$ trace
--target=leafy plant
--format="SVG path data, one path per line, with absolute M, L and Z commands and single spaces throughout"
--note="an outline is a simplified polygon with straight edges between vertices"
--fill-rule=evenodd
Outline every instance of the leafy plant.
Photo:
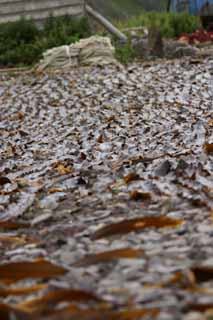
M 79 20 L 77 19 L 72 19 L 68 16 L 58 18 L 50 17 L 47 21 L 44 27 L 43 33 L 45 38 L 48 39 L 49 47 L 54 46 L 66 44 L 70 44 L 71 43 L 79 40 L 79 39 L 90 35 L 90 30 L 88 22 L 86 18 L 83 18 Z
M 68 44 L 75 42 L 82 38 L 86 37 L 90 35 L 90 30 L 88 22 L 86 18 L 76 19 L 67 16 L 63 17 L 49 17 L 42 29 L 39 29 L 34 22 L 22 19 L 16 22 L 6 23 L 0 25 L 0 66 L 31 65 L 37 62 L 42 57 L 42 52 L 52 47 Z
M 158 27 L 164 37 L 171 38 L 177 37 L 184 33 L 190 33 L 200 28 L 201 28 L 201 22 L 199 17 L 190 15 L 187 13 L 178 13 L 156 12 L 143 12 L 139 16 L 135 16 L 127 21 L 117 21 L 116 23 L 119 28 L 122 29 L 137 27 L 143 26 L 149 28 L 154 25 Z
M 134 48 L 132 46 L 130 38 L 127 43 L 123 44 L 116 42 L 118 43 L 115 43 L 116 52 L 115 53 L 117 60 L 121 62 L 123 64 L 127 64 L 133 61 L 136 57 L 136 52 Z

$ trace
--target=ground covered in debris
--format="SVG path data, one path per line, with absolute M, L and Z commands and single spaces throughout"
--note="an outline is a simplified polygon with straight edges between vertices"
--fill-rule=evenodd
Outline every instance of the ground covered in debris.
M 118 66 L 75 69 L 62 72 L 36 75 L 25 74 L 17 76 L 1 75 L 0 84 L 0 297 L 0 319 L 7 319 L 31 319 L 127 320 L 144 319 L 211 319 L 213 304 L 213 131 L 213 111 L 211 74 L 213 61 L 209 58 L 202 60 L 192 60 L 188 59 L 131 65 L 127 69 Z

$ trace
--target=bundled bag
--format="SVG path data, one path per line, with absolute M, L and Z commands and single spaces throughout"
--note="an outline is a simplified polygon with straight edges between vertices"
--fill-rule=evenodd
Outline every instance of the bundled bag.
M 69 46 L 67 45 L 53 48 L 48 50 L 43 54 L 43 58 L 40 62 L 38 68 L 38 72 L 46 69 L 54 69 L 71 67 L 75 67 L 81 65 L 86 66 L 91 65 L 95 65 L 118 64 L 114 56 L 115 49 L 112 45 L 110 39 L 107 37 L 93 36 L 86 39 L 82 39 L 78 42 Z

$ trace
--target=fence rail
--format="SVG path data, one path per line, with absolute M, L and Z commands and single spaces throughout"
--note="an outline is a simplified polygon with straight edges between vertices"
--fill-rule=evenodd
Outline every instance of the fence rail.
M 0 0 L 0 23 L 12 21 L 16 21 L 22 18 L 31 19 L 36 21 L 40 21 L 44 20 L 50 16 L 61 16 L 65 15 L 76 16 L 84 16 L 85 0 Z

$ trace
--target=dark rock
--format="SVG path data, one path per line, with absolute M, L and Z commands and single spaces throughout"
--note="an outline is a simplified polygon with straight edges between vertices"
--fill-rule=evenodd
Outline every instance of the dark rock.
M 165 57 L 172 58 L 180 58 L 185 56 L 189 56 L 193 57 L 197 55 L 199 53 L 199 49 L 187 44 L 172 40 L 164 40 L 164 49 Z
M 164 54 L 164 48 L 163 39 L 160 30 L 154 27 L 151 27 L 149 31 L 148 40 L 148 49 L 151 56 L 160 57 L 162 57 Z
M 132 41 L 132 45 L 134 49 L 135 49 L 138 56 L 144 59 L 147 59 L 155 57 L 163 57 L 171 59 L 180 58 L 186 56 L 194 57 L 198 55 L 201 51 L 197 48 L 187 44 L 172 40 L 162 40 L 162 38 L 160 32 L 154 31 L 150 31 L 150 33 L 148 39 L 146 38 L 135 39 Z
M 167 160 L 165 161 L 156 169 L 155 174 L 158 176 L 166 176 L 170 171 L 171 167 L 171 163 Z

